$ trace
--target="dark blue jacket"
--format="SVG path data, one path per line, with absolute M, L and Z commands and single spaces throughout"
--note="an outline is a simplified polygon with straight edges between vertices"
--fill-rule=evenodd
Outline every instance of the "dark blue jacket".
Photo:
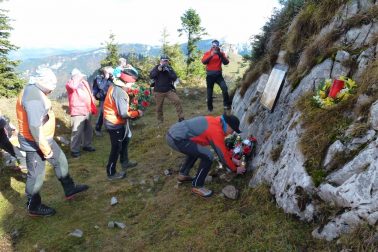
M 156 92 L 160 92 L 164 93 L 169 91 L 175 89 L 173 83 L 177 80 L 177 76 L 175 72 L 171 66 L 167 65 L 164 67 L 163 71 L 159 71 L 158 68 L 159 65 L 157 65 L 151 70 L 150 74 L 150 78 L 154 80 L 155 82 L 154 91 Z
M 112 81 L 108 79 L 104 79 L 106 78 L 102 75 L 98 75 L 95 79 L 93 85 L 93 94 L 96 99 L 100 101 L 104 101 L 108 90 L 110 85 L 112 84 Z

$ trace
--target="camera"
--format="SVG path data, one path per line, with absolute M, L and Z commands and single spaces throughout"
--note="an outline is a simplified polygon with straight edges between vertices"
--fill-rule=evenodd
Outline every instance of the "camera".
M 163 71 L 169 71 L 169 67 L 167 65 L 163 65 Z

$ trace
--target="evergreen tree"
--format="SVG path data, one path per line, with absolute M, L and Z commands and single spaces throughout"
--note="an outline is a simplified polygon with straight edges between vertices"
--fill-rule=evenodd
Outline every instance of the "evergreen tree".
M 170 45 L 168 39 L 169 35 L 165 27 L 162 33 L 162 40 L 161 38 L 162 45 L 161 54 L 166 55 L 170 58 L 170 62 L 178 77 L 182 79 L 185 75 L 185 57 L 179 44 L 177 43 L 173 45 Z
M 181 22 L 182 28 L 178 30 L 180 37 L 185 33 L 188 39 L 187 51 L 186 68 L 187 66 L 186 72 L 187 77 L 193 69 L 189 66 L 195 61 L 198 56 L 197 48 L 196 43 L 201 40 L 201 36 L 206 35 L 205 28 L 201 28 L 201 19 L 194 9 L 188 9 L 181 17 Z
M 10 20 L 6 14 L 7 12 L 6 10 L 0 9 L 0 96 L 10 97 L 16 95 L 23 87 L 24 83 L 15 72 L 15 67 L 20 63 L 17 61 L 13 61 L 7 58 L 10 51 L 19 49 L 18 47 L 10 43 L 9 38 L 12 28 L 9 24 Z
M 100 62 L 101 66 L 101 68 L 106 66 L 110 66 L 115 67 L 118 65 L 118 61 L 120 57 L 119 52 L 118 44 L 115 41 L 115 36 L 112 32 L 109 36 L 109 40 L 105 42 L 107 52 L 107 56 Z
M 163 30 L 162 35 L 162 40 L 161 38 L 162 46 L 161 53 L 164 55 L 168 55 L 167 46 L 169 46 L 169 42 L 168 39 L 169 35 L 167 31 L 166 26 Z

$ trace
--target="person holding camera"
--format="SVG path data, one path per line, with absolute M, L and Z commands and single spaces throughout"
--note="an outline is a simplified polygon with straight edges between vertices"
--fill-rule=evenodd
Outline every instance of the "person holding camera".
M 163 105 L 165 98 L 171 101 L 175 106 L 179 122 L 184 120 L 184 115 L 180 99 L 176 93 L 176 90 L 173 83 L 177 80 L 177 75 L 173 68 L 169 65 L 169 57 L 163 54 L 160 58 L 160 63 L 153 68 L 150 72 L 150 78 L 154 80 L 154 93 L 156 104 L 156 108 L 158 123 L 162 124 L 164 120 L 163 113 Z
M 206 74 L 207 92 L 207 102 L 208 112 L 213 112 L 213 92 L 214 84 L 217 83 L 220 87 L 222 91 L 223 99 L 223 103 L 225 111 L 230 109 L 231 105 L 231 101 L 228 92 L 228 88 L 222 75 L 222 64 L 226 65 L 229 64 L 229 60 L 226 56 L 224 52 L 220 50 L 219 44 L 219 40 L 213 40 L 211 49 L 209 51 L 205 52 L 202 59 L 202 63 L 206 65 L 206 70 L 207 76 Z
M 101 131 L 103 123 L 103 104 L 108 90 L 110 85 L 112 84 L 113 78 L 113 68 L 109 66 L 105 67 L 100 70 L 101 74 L 97 76 L 96 77 L 93 83 L 93 94 L 95 98 L 95 99 L 99 101 L 99 114 L 96 122 L 95 131 L 96 136 L 102 136 L 102 132 Z
M 72 127 L 71 142 L 70 146 L 71 150 L 71 155 L 73 158 L 77 158 L 81 155 L 80 152 L 80 147 L 83 146 L 82 150 L 89 152 L 95 151 L 95 147 L 92 147 L 93 129 L 91 123 L 91 114 L 97 114 L 97 110 L 92 93 L 91 89 L 83 74 L 76 68 L 74 68 L 71 73 L 71 78 L 66 84 L 66 88 L 68 96 L 70 114 L 71 116 L 71 125 Z

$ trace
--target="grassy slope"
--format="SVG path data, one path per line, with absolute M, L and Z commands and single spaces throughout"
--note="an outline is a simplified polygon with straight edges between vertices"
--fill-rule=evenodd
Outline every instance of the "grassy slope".
M 0 179 L 0 250 L 34 251 L 42 249 L 49 251 L 178 251 L 186 250 L 191 251 L 207 250 L 214 251 L 247 251 L 256 250 L 289 251 L 307 248 L 311 250 L 327 250 L 332 248 L 330 244 L 314 240 L 310 235 L 313 225 L 302 223 L 285 214 L 277 208 L 267 189 L 263 187 L 253 190 L 247 187 L 251 174 L 235 178 L 231 183 L 242 191 L 238 201 L 231 201 L 219 196 L 222 188 L 229 183 L 216 178 L 208 186 L 215 191 L 215 196 L 207 200 L 191 195 L 189 185 L 182 185 L 175 189 L 177 169 L 183 158 L 181 154 L 171 151 L 165 143 L 164 135 L 169 125 L 176 121 L 174 109 L 168 103 L 165 108 L 166 123 L 162 129 L 157 129 L 153 106 L 148 110 L 144 118 L 134 123 L 132 141 L 130 147 L 131 157 L 139 162 L 138 168 L 129 171 L 127 179 L 112 183 L 107 181 L 104 170 L 109 150 L 109 140 L 107 135 L 101 138 L 95 138 L 94 143 L 97 150 L 94 154 L 85 153 L 79 160 L 69 159 L 70 172 L 77 182 L 84 182 L 90 185 L 90 190 L 70 202 L 64 201 L 62 189 L 49 166 L 42 192 L 43 202 L 57 209 L 57 214 L 49 218 L 29 218 L 25 211 L 24 179 L 12 171 L 5 170 Z M 180 92 L 184 102 L 184 107 L 187 119 L 205 113 L 205 94 L 202 89 L 199 94 L 186 97 Z M 59 134 L 69 133 L 67 117 L 59 104 L 54 104 L 59 118 L 65 118 L 58 129 Z M 127 226 L 124 230 L 107 228 L 107 223 L 112 220 L 124 222 Z M 77 228 L 83 230 L 84 234 L 83 238 L 75 238 L 67 235 Z M 221 114 L 222 100 L 219 94 L 215 102 L 217 108 L 215 114 Z M 110 207 L 110 199 L 116 195 L 120 204 Z M 174 169 L 173 176 L 164 176 L 164 169 Z M 11 233 L 17 229 L 20 234 L 18 238 L 12 238 Z M 3 112 L 13 114 L 12 109 Z M 62 148 L 68 153 L 67 147 Z

